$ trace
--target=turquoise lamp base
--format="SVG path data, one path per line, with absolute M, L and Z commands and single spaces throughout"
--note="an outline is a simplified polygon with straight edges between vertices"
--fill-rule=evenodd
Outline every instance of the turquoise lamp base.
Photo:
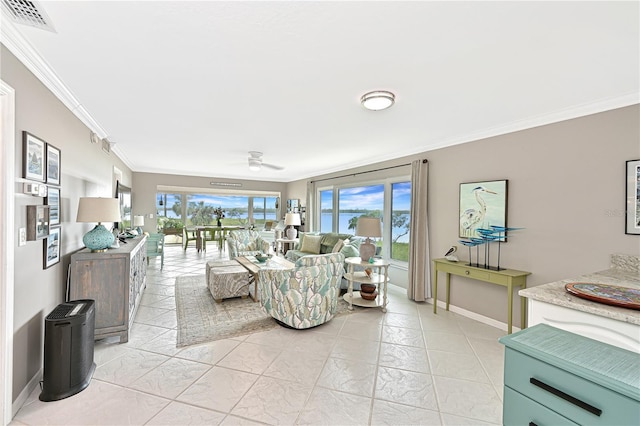
M 138 232 L 138 235 L 142 235 L 143 234 L 143 230 L 142 227 L 137 227 L 136 231 Z
M 87 248 L 94 252 L 100 252 L 105 251 L 111 247 L 115 240 L 115 238 L 112 233 L 107 230 L 104 226 L 99 223 L 92 230 L 85 234 L 83 238 L 83 242 Z

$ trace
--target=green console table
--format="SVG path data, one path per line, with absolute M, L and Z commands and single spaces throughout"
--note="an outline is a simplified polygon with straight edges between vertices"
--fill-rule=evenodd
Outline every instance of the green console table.
M 442 272 L 446 273 L 446 310 L 449 311 L 450 291 L 450 278 L 451 274 L 507 287 L 508 307 L 508 334 L 512 333 L 513 290 L 514 287 L 526 288 L 526 277 L 531 274 L 530 272 L 508 269 L 498 271 L 487 269 L 469 266 L 462 262 L 453 262 L 442 258 L 433 260 L 434 268 L 434 284 L 433 288 L 434 308 L 434 313 L 437 313 L 437 304 L 438 272 Z M 524 297 L 521 297 L 521 327 L 526 328 L 526 302 Z

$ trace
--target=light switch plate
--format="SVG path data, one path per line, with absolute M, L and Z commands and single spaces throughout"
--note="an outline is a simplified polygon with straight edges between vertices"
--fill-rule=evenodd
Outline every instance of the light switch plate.
M 26 245 L 26 228 L 19 228 L 19 246 L 22 246 Z

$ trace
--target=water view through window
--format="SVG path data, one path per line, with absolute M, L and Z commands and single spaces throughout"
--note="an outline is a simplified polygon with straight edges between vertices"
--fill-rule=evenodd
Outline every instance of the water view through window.
M 319 195 L 321 208 L 320 223 L 320 232 L 333 232 L 335 222 L 338 233 L 355 234 L 357 219 L 362 216 L 377 217 L 381 219 L 383 230 L 383 237 L 376 240 L 378 245 L 382 246 L 385 241 L 390 241 L 389 255 L 393 260 L 408 261 L 408 252 L 410 229 L 411 183 L 405 181 L 393 183 L 386 188 L 386 196 L 390 198 L 390 216 L 385 217 L 385 185 L 381 184 L 358 187 L 340 188 L 333 190 L 320 190 Z M 334 212 L 334 193 L 337 193 L 338 213 Z M 388 224 L 392 224 L 389 230 Z
M 276 197 L 258 197 L 208 194 L 180 194 L 156 193 L 156 209 L 158 220 L 158 229 L 173 228 L 181 228 L 185 226 L 200 225 L 215 225 L 220 217 L 223 225 L 236 225 L 247 226 L 251 225 L 262 226 L 266 220 L 277 220 Z M 224 214 L 218 217 L 219 210 Z

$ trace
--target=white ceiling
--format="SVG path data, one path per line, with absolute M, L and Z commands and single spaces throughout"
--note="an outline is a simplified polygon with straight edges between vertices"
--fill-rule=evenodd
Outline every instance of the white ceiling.
M 14 26 L 42 57 L 95 123 L 94 131 L 116 143 L 114 149 L 134 171 L 287 182 L 600 111 L 639 103 L 639 2 L 350 2 L 42 1 L 38 4 L 50 17 L 56 33 L 21 25 Z M 396 93 L 396 104 L 389 110 L 375 112 L 364 110 L 359 103 L 360 95 L 378 88 Z M 246 158 L 249 150 L 264 151 L 264 162 L 285 166 L 284 171 L 249 172 Z

